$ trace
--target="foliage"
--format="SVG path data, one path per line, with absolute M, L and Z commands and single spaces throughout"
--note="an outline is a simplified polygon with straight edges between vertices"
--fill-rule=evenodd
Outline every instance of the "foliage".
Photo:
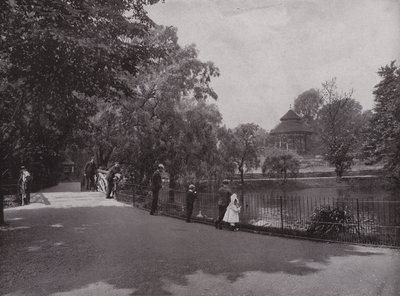
M 287 151 L 275 148 L 267 150 L 265 154 L 265 159 L 262 166 L 262 173 L 269 177 L 276 178 L 281 178 L 285 183 L 288 177 L 296 178 L 299 171 L 300 165 L 299 156 L 293 151 Z
M 138 64 L 151 57 L 150 45 L 144 44 L 143 40 L 151 22 L 147 17 L 143 7 L 146 1 L 137 0 L 89 1 L 65 0 L 43 1 L 12 0 L 0 2 L 0 37 L 2 42 L 0 52 L 0 95 L 2 99 L 0 122 L 1 132 L 0 145 L 2 149 L 0 157 L 2 161 L 12 162 L 16 166 L 21 163 L 28 164 L 28 168 L 36 170 L 34 182 L 43 182 L 57 176 L 58 165 L 67 146 L 74 145 L 82 146 L 85 133 L 92 127 L 89 118 L 97 112 L 97 101 L 118 101 L 124 96 L 132 94 L 127 78 L 136 75 Z M 130 16 L 125 15 L 126 11 L 130 11 Z
M 194 45 L 182 47 L 177 43 L 177 28 L 158 26 L 150 30 L 144 41 L 157 51 L 149 62 L 139 64 L 139 74 L 130 80 L 132 95 L 126 96 L 113 106 L 117 123 L 111 127 L 102 124 L 103 129 L 109 130 L 118 126 L 120 137 L 123 141 L 111 143 L 110 147 L 115 153 L 113 157 L 128 164 L 128 169 L 135 177 L 136 182 L 146 183 L 153 172 L 155 164 L 159 162 L 165 163 L 170 179 L 170 185 L 173 189 L 178 184 L 201 179 L 212 174 L 218 164 L 217 141 L 217 131 L 222 118 L 216 106 L 207 102 L 208 98 L 216 99 L 217 95 L 210 85 L 211 78 L 219 75 L 219 70 L 210 62 L 202 62 L 197 58 L 198 53 Z
M 314 89 L 310 89 L 303 92 L 295 99 L 294 104 L 294 111 L 305 119 L 307 123 L 311 124 L 310 123 L 317 118 L 320 109 L 323 103 L 323 101 L 318 90 Z
M 322 235 L 326 235 L 343 232 L 348 232 L 352 227 L 353 215 L 347 207 L 343 208 L 337 207 L 333 207 L 326 205 L 315 209 L 311 217 L 311 222 L 307 230 L 310 233 Z
M 391 64 L 381 68 L 378 73 L 383 78 L 375 87 L 374 93 L 375 95 L 375 104 L 372 117 L 368 131 L 368 140 L 365 148 L 367 155 L 377 161 L 384 161 L 386 169 L 394 182 L 400 186 L 400 69 L 395 62 L 391 62 Z
M 220 144 L 220 152 L 225 155 L 227 163 L 234 163 L 240 174 L 242 185 L 244 182 L 244 172 L 259 167 L 260 162 L 259 157 L 260 152 L 263 143 L 260 139 L 258 132 L 260 128 L 258 125 L 251 123 L 241 124 L 232 130 L 227 130 L 223 133 L 221 133 Z
M 332 79 L 323 83 L 321 92 L 324 104 L 319 113 L 318 125 L 320 128 L 319 132 L 323 146 L 325 158 L 330 164 L 335 166 L 335 171 L 338 177 L 342 177 L 343 173 L 351 167 L 356 147 L 359 143 L 360 135 L 362 128 L 361 112 L 362 108 L 360 104 L 356 100 L 352 99 L 352 90 L 348 93 L 339 93 L 337 89 L 336 80 Z

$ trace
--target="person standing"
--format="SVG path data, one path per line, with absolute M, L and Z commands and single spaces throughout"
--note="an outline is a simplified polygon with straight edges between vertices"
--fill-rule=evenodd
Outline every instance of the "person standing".
M 92 190 L 92 188 L 95 189 L 95 181 L 94 179 L 97 172 L 97 166 L 95 162 L 94 163 L 94 159 L 92 156 L 91 160 L 86 163 L 85 168 L 85 176 L 86 190 Z
M 215 222 L 215 227 L 218 229 L 222 229 L 222 221 L 224 217 L 227 207 L 228 206 L 230 202 L 230 198 L 232 194 L 231 190 L 228 185 L 229 181 L 224 179 L 222 187 L 221 186 L 218 190 L 218 197 L 219 195 L 218 204 L 218 217 L 216 221 Z
M 30 194 L 32 177 L 30 173 L 28 171 L 24 166 L 21 166 L 19 182 L 20 186 L 21 194 L 21 204 L 23 205 L 25 204 L 26 205 L 30 204 Z
M 241 208 L 239 205 L 239 201 L 237 197 L 237 194 L 232 194 L 230 198 L 230 203 L 228 206 L 224 216 L 223 221 L 229 223 L 232 231 L 236 231 L 240 229 L 235 225 L 239 222 L 239 215 Z
M 150 215 L 154 215 L 156 213 L 158 204 L 159 192 L 162 187 L 162 177 L 161 175 L 164 170 L 164 166 L 161 164 L 159 164 L 156 171 L 153 173 L 151 181 L 152 189 L 152 198 L 153 196 L 151 208 Z
M 115 180 L 114 179 L 115 175 L 120 172 L 120 166 L 119 162 L 116 162 L 113 167 L 112 166 L 106 175 L 107 185 L 106 199 L 111 199 L 111 192 L 113 191 L 114 185 Z
M 189 184 L 189 188 L 186 194 L 186 213 L 187 215 L 186 222 L 189 223 L 191 222 L 191 217 L 193 212 L 193 208 L 194 202 L 197 196 L 197 193 L 195 189 L 195 185 L 191 184 L 190 186 Z

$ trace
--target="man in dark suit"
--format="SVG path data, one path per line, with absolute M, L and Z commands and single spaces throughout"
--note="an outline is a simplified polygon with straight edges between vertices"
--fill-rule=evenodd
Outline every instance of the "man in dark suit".
M 218 190 L 218 197 L 219 195 L 218 204 L 218 217 L 215 222 L 215 227 L 218 229 L 222 229 L 222 221 L 224 217 L 227 207 L 228 206 L 230 202 L 230 198 L 232 194 L 232 192 L 228 185 L 229 181 L 228 180 L 224 180 L 222 185 Z
M 186 194 L 186 213 L 187 215 L 186 222 L 189 223 L 191 222 L 191 217 L 193 212 L 193 208 L 194 202 L 197 196 L 197 193 L 195 189 L 195 185 L 191 184 L 190 186 L 189 184 L 189 188 Z
M 95 189 L 95 182 L 94 178 L 96 174 L 97 170 L 97 166 L 95 162 L 93 156 L 90 161 L 86 163 L 85 168 L 85 174 L 86 186 L 86 190 L 90 190 Z
M 120 167 L 119 162 L 116 162 L 114 166 L 112 167 L 111 167 L 106 176 L 107 184 L 107 189 L 106 198 L 108 199 L 112 198 L 111 195 L 114 185 L 114 180 L 115 174 L 119 173 L 120 171 Z
M 150 215 L 154 215 L 156 213 L 158 204 L 159 192 L 162 187 L 162 177 L 161 175 L 164 170 L 164 166 L 161 164 L 159 164 L 157 170 L 153 173 L 151 181 L 152 191 L 152 198 L 153 196 L 151 208 Z

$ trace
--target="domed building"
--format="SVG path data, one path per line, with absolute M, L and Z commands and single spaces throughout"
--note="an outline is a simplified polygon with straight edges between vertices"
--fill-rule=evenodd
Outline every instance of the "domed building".
M 289 150 L 294 150 L 300 154 L 305 154 L 307 151 L 307 137 L 313 133 L 310 127 L 307 126 L 299 115 L 298 115 L 291 109 L 279 120 L 281 121 L 274 129 L 270 131 L 270 135 L 273 136 L 275 146 L 284 149 Z

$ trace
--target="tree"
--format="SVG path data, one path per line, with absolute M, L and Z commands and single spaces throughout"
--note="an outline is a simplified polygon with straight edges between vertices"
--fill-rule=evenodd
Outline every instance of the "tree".
M 195 180 L 207 175 L 207 171 L 212 169 L 216 152 L 217 138 L 217 129 L 222 119 L 216 106 L 207 103 L 208 99 L 217 99 L 217 95 L 210 85 L 211 78 L 219 76 L 219 70 L 210 62 L 203 62 L 198 59 L 198 53 L 194 45 L 182 47 L 177 44 L 177 28 L 158 26 L 150 31 L 144 42 L 152 48 L 156 48 L 150 61 L 140 65 L 138 75 L 130 80 L 132 96 L 126 96 L 114 106 L 120 111 L 121 133 L 125 135 L 125 139 L 132 139 L 126 144 L 116 148 L 116 157 L 125 159 L 133 168 L 134 178 L 140 182 L 147 182 L 156 162 L 164 162 L 170 177 L 170 187 L 175 188 L 177 184 L 189 179 Z
M 323 100 L 318 90 L 312 89 L 303 92 L 295 99 L 294 104 L 294 111 L 305 119 L 309 124 L 316 119 L 319 111 L 323 103 Z
M 262 144 L 260 140 L 257 136 L 257 132 L 260 128 L 256 124 L 250 123 L 245 124 L 241 124 L 232 130 L 228 130 L 224 137 L 221 141 L 222 146 L 221 149 L 221 153 L 225 154 L 231 162 L 235 164 L 240 174 L 241 179 L 241 183 L 244 184 L 244 173 L 252 169 L 259 167 L 260 162 L 259 158 L 259 154 Z
M 149 46 L 142 42 L 152 22 L 147 18 L 144 6 L 149 1 L 139 0 L 95 0 L 91 1 L 71 0 L 38 1 L 24 0 L 0 1 L 0 95 L 1 99 L 0 122 L 0 161 L 10 163 L 14 172 L 20 163 L 29 163 L 34 165 L 34 187 L 43 181 L 48 184 L 56 181 L 58 164 L 62 159 L 63 152 L 68 145 L 79 144 L 81 131 L 90 128 L 89 118 L 96 113 L 96 105 L 94 99 L 108 101 L 117 101 L 123 96 L 130 95 L 131 89 L 127 83 L 127 78 L 136 75 L 138 63 L 151 58 Z M 126 11 L 131 12 L 128 18 Z
M 390 64 L 380 68 L 378 74 L 383 78 L 375 87 L 374 93 L 375 97 L 375 105 L 373 109 L 373 114 L 368 132 L 368 138 L 366 150 L 370 157 L 372 157 L 377 161 L 385 161 L 385 167 L 393 181 L 400 186 L 400 69 L 393 60 Z
M 117 101 L 131 92 L 127 78 L 136 75 L 138 63 L 151 58 L 149 45 L 142 43 L 151 22 L 147 17 L 143 7 L 146 2 L 141 0 L 91 1 L 64 0 L 42 1 L 14 0 L 16 1 L 2 1 L 0 5 L 0 29 L 1 47 L 0 53 L 2 78 L 0 90 L 1 97 L 5 99 L 5 105 L 18 107 L 10 114 L 5 108 L 7 124 L 2 126 L 2 136 L 13 141 L 8 147 L 1 157 L 11 157 L 12 153 L 17 162 L 35 162 L 35 168 L 45 166 L 42 170 L 35 175 L 35 181 L 40 180 L 38 174 L 43 174 L 44 179 L 55 174 L 56 164 L 61 160 L 62 152 L 67 146 L 75 143 L 80 139 L 77 135 L 83 130 L 90 128 L 89 118 L 96 113 L 96 100 Z M 51 168 L 52 174 L 45 173 Z M 130 18 L 125 14 L 130 11 Z
M 270 177 L 279 178 L 283 179 L 282 180 L 284 184 L 288 177 L 296 177 L 299 171 L 300 166 L 299 157 L 295 152 L 289 151 L 274 148 L 272 149 L 268 149 L 265 154 L 265 159 L 262 166 L 262 172 Z
M 323 147 L 325 154 L 325 158 L 330 164 L 335 166 L 335 171 L 338 177 L 342 177 L 343 173 L 351 167 L 353 160 L 355 149 L 359 143 L 361 128 L 362 128 L 361 113 L 362 107 L 356 100 L 352 99 L 352 91 L 345 93 L 339 93 L 337 89 L 336 78 L 323 83 L 321 93 L 325 104 L 320 111 L 318 120 Z

